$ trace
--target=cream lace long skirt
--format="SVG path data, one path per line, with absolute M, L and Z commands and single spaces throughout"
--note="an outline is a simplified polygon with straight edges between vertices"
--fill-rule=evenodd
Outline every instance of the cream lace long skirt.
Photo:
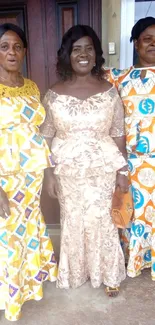
M 90 279 L 93 287 L 97 288 L 103 283 L 107 286 L 115 287 L 120 285 L 121 281 L 125 279 L 125 267 L 124 258 L 119 239 L 118 230 L 112 222 L 110 213 L 113 189 L 115 185 L 115 173 L 107 173 L 106 176 L 89 177 L 84 179 L 79 178 L 56 176 L 58 187 L 58 194 L 61 210 L 61 244 L 59 270 L 57 283 L 57 287 L 61 288 L 78 287 Z

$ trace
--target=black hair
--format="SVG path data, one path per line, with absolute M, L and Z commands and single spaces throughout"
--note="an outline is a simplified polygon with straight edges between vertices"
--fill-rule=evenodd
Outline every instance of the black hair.
M 133 27 L 131 33 L 130 42 L 132 42 L 134 40 L 138 40 L 139 37 L 142 32 L 150 26 L 155 25 L 155 18 L 153 17 L 147 17 L 143 18 L 137 21 L 135 25 Z
M 72 27 L 63 35 L 61 46 L 58 51 L 57 62 L 57 73 L 59 77 L 63 80 L 66 80 L 71 78 L 73 74 L 73 71 L 70 60 L 70 56 L 72 51 L 73 42 L 74 43 L 81 38 L 87 36 L 91 38 L 92 39 L 96 55 L 96 64 L 91 71 L 92 75 L 96 75 L 99 79 L 103 77 L 104 71 L 103 73 L 102 65 L 104 64 L 105 60 L 102 56 L 103 53 L 100 40 L 95 32 L 90 26 L 84 25 L 77 25 Z
M 12 31 L 16 33 L 22 41 L 25 49 L 26 47 L 27 49 L 27 42 L 25 34 L 23 30 L 18 26 L 14 24 L 10 23 L 3 23 L 5 24 L 0 24 L 0 39 L 6 32 L 11 31 Z

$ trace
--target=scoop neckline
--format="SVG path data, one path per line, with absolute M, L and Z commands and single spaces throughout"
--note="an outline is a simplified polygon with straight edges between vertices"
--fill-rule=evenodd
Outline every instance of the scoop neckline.
M 58 96 L 63 96 L 61 97 L 65 96 L 66 98 L 66 96 L 80 101 L 84 101 L 83 102 L 95 97 L 100 95 L 102 94 L 106 94 L 110 92 L 111 90 L 115 88 L 115 87 L 113 84 L 109 89 L 103 92 L 99 92 L 93 95 L 89 96 L 84 99 L 74 96 L 65 94 L 60 94 L 55 91 L 51 89 L 49 89 L 52 93 Z

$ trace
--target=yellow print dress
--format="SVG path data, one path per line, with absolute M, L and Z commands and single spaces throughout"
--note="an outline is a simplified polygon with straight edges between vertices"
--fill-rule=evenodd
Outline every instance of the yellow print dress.
M 152 280 L 155 280 L 155 68 L 138 68 L 132 67 L 123 71 L 112 69 L 110 73 L 110 81 L 114 83 L 117 87 L 124 104 L 125 112 L 125 120 L 128 160 L 129 167 L 132 186 L 132 190 L 134 203 L 134 219 L 130 228 L 126 229 L 122 237 L 124 246 L 129 248 L 129 253 L 128 268 L 127 272 L 129 276 L 134 277 L 140 274 L 142 269 L 149 267 L 151 267 Z
M 37 86 L 31 81 L 25 78 L 23 87 L 17 88 L 11 88 L 0 84 L 0 180 L 1 186 L 7 194 L 10 203 L 11 215 L 6 220 L 0 217 L 0 309 L 5 310 L 5 315 L 8 320 L 14 321 L 20 318 L 21 311 L 21 307 L 25 301 L 32 299 L 39 300 L 43 297 L 42 286 L 44 280 L 56 281 L 57 267 L 53 250 L 52 244 L 48 236 L 43 217 L 40 210 L 40 194 L 42 186 L 44 168 L 52 165 L 50 156 L 47 145 L 45 141 L 39 132 L 39 126 L 44 121 L 45 115 L 44 107 L 40 103 L 40 95 Z

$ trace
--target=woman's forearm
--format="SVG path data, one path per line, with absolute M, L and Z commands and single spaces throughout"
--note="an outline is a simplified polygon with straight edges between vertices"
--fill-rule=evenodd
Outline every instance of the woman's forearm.
M 119 150 L 122 154 L 124 158 L 126 161 L 126 167 L 125 165 L 122 169 L 121 167 L 121 170 L 127 170 L 128 168 L 127 158 L 126 143 L 126 137 L 124 136 L 120 137 L 113 138 L 113 139 L 115 142 Z
M 49 137 L 44 137 L 48 146 L 51 152 L 51 147 L 53 138 Z
M 126 144 L 126 137 L 124 136 L 120 137 L 113 138 L 113 139 L 115 142 L 119 150 L 122 154 L 126 161 L 127 161 L 127 157 Z

